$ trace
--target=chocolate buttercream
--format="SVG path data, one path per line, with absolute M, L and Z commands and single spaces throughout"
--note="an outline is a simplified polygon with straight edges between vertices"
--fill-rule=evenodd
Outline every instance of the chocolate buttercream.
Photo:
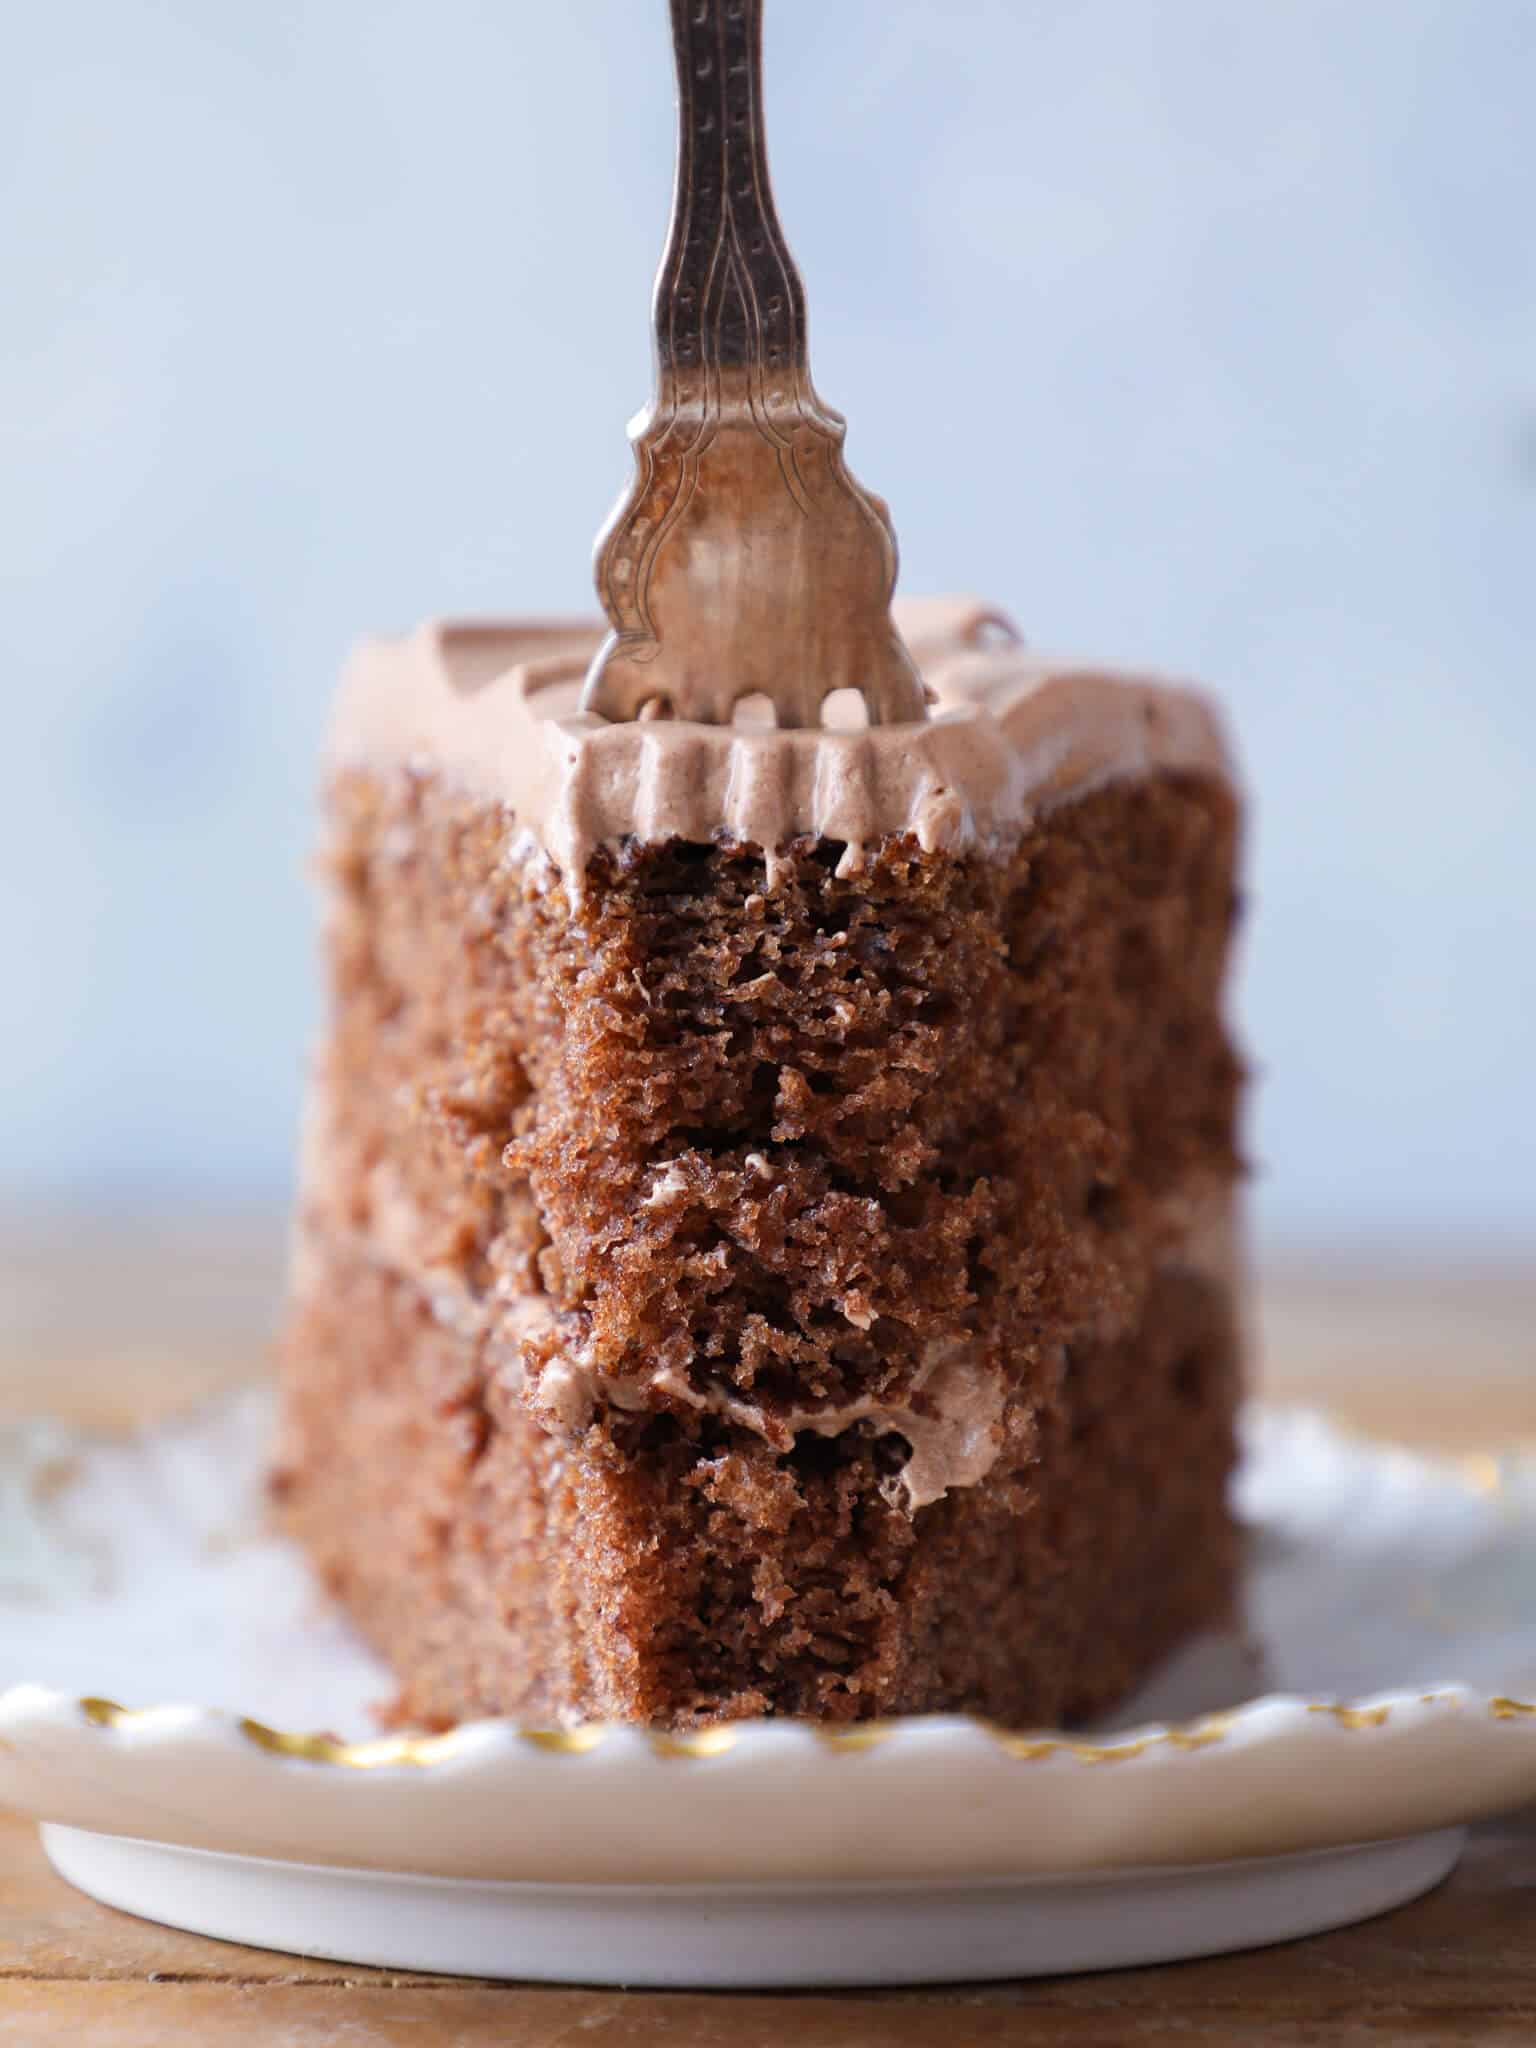
M 913 833 L 926 851 L 1007 844 L 1050 806 L 1111 781 L 1168 769 L 1232 776 L 1219 720 L 1204 697 L 1173 684 L 1033 656 L 1003 614 L 975 599 L 899 602 L 894 614 L 937 706 L 930 720 L 878 727 L 832 723 L 811 731 L 650 720 L 611 723 L 578 709 L 581 682 L 601 636 L 597 624 L 579 620 L 426 625 L 407 638 L 363 642 L 345 672 L 331 737 L 331 765 L 421 760 L 473 793 L 506 805 L 534 848 L 549 856 L 569 889 L 579 889 L 594 849 L 624 840 L 728 838 L 762 847 L 769 859 L 796 837 L 810 834 L 844 844 L 840 873 L 858 873 L 866 850 L 890 834 Z M 849 710 L 831 699 L 829 719 Z
M 835 1437 L 860 1424 L 878 1435 L 896 1433 L 906 1440 L 911 1454 L 885 1490 L 910 1513 L 943 1497 L 948 1490 L 977 1483 L 995 1464 L 1004 1442 L 1006 1391 L 998 1375 L 982 1366 L 961 1343 L 953 1343 L 924 1362 L 904 1401 L 890 1403 L 866 1399 L 840 1405 L 769 1411 L 717 1384 L 703 1391 L 683 1376 L 661 1370 L 642 1380 L 615 1379 L 598 1373 L 565 1353 L 548 1362 L 529 1391 L 534 1410 L 548 1424 L 570 1435 L 586 1427 L 602 1404 L 635 1412 L 653 1407 L 659 1394 L 753 1431 L 778 1450 L 789 1451 L 801 1433 Z

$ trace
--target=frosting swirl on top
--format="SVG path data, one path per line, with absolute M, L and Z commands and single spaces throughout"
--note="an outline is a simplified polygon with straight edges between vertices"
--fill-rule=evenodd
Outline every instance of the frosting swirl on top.
M 488 800 L 503 803 L 572 884 L 579 886 L 592 853 L 605 842 L 725 838 L 761 846 L 769 857 L 805 834 L 844 843 L 840 873 L 857 873 L 867 850 L 888 835 L 911 833 L 927 851 L 1013 841 L 1041 812 L 1103 784 L 1167 770 L 1233 777 L 1220 722 L 1207 699 L 1180 686 L 1032 655 L 1004 615 L 975 599 L 898 601 L 894 616 L 936 704 L 928 721 L 871 727 L 849 722 L 795 730 L 657 720 L 612 723 L 578 709 L 582 681 L 602 634 L 596 622 L 429 623 L 404 639 L 365 641 L 346 667 L 332 728 L 329 757 L 333 769 L 390 761 L 422 762 Z

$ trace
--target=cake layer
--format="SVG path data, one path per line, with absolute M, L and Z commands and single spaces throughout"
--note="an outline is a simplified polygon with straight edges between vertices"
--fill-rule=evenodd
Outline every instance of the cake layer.
M 763 1712 L 845 1719 L 967 1708 L 1015 1725 L 1053 1725 L 1102 1711 L 1193 1629 L 1225 1619 L 1233 1597 L 1236 1543 L 1224 1501 L 1239 1362 L 1230 1291 L 1174 1264 L 1158 1269 L 1134 1325 L 1115 1338 L 1077 1341 L 1036 1375 L 1031 1437 L 1018 1437 L 985 1478 L 909 1515 L 889 1497 L 894 1447 L 856 1427 L 779 1453 L 754 1432 L 711 1418 L 695 1424 L 608 1410 L 572 1444 L 551 1436 L 529 1415 L 486 1343 L 443 1322 L 417 1288 L 350 1245 L 325 1240 L 316 1249 L 325 1284 L 312 1287 L 293 1333 L 279 1493 L 287 1522 L 363 1630 L 403 1679 L 397 1718 L 431 1726 L 498 1712 L 540 1722 L 603 1717 L 677 1726 Z

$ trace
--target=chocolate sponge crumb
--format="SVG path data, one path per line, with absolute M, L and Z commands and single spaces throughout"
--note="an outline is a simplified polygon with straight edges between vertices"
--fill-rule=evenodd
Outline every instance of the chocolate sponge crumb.
M 1186 1633 L 1228 1612 L 1236 1567 L 1226 1494 L 1240 1366 L 1231 1273 L 1221 1257 L 1241 1073 L 1220 1021 L 1238 827 L 1234 799 L 1215 779 L 1170 775 L 1107 787 L 1053 812 L 1005 856 L 932 852 L 888 839 L 851 875 L 838 842 L 802 842 L 779 852 L 672 841 L 602 850 L 573 902 L 543 861 L 523 859 L 507 813 L 407 771 L 345 774 L 331 793 L 331 1032 L 316 1085 L 284 1375 L 283 1517 L 402 1682 L 401 1712 L 414 1719 L 609 1717 L 678 1726 L 759 1713 L 852 1717 L 968 1707 L 1018 1725 L 1104 1709 Z M 990 1397 L 989 1470 L 914 1510 L 899 1484 L 911 1447 L 898 1422 L 938 1400 L 934 1361 L 958 1356 Z M 817 1411 L 853 1417 L 818 1434 Z

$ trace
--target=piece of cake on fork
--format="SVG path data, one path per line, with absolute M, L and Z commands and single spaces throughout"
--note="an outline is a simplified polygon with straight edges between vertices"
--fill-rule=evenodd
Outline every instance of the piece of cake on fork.
M 288 1526 L 401 1681 L 400 1716 L 432 1725 L 485 1714 L 684 1725 L 762 1713 L 842 1719 L 967 1707 L 1015 1724 L 1075 1719 L 1111 1705 L 1183 1638 L 1231 1613 L 1236 1549 L 1226 1498 L 1240 1370 L 1236 1115 L 1242 1075 L 1222 1022 L 1240 809 L 1220 731 L 1205 701 L 1179 688 L 1030 657 L 1000 614 L 968 601 L 894 607 L 890 521 L 842 467 L 840 425 L 809 384 L 799 284 L 772 218 L 753 107 L 755 8 L 677 7 L 684 146 L 677 214 L 657 296 L 658 400 L 638 431 L 636 483 L 599 550 L 609 636 L 582 622 L 431 627 L 362 648 L 347 671 L 332 735 L 326 805 L 330 1017 L 306 1129 L 276 1488 Z M 706 122 L 687 82 L 709 75 L 722 97 Z

